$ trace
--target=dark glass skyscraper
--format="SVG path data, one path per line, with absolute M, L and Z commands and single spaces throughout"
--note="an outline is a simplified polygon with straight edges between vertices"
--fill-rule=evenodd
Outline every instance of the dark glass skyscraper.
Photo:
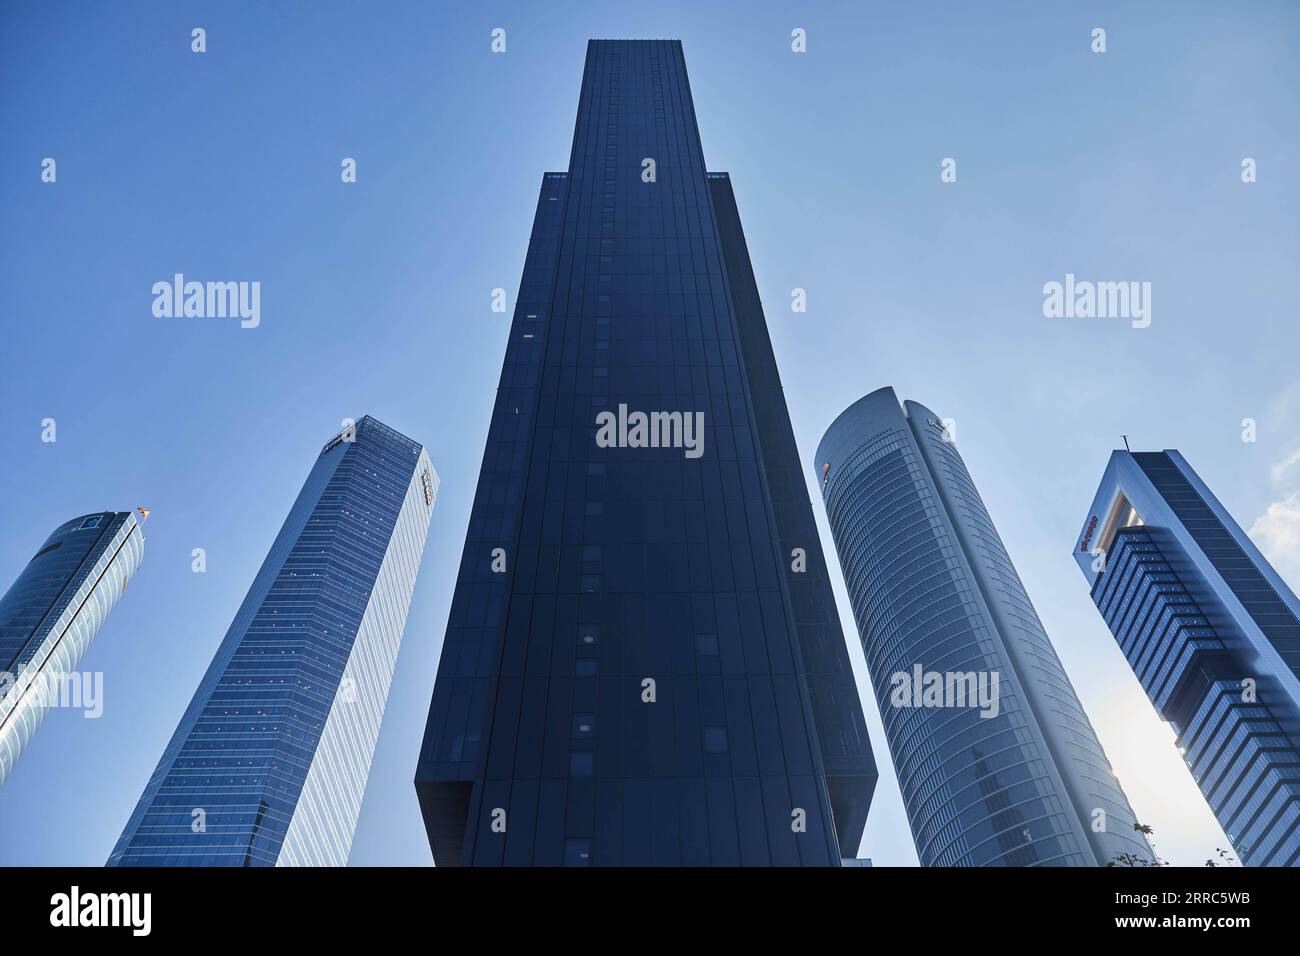
M 367 415 L 325 445 L 109 859 L 109 865 L 238 866 L 346 864 L 418 570 L 437 489 L 437 478 L 422 446 Z
M 439 865 L 834 865 L 857 852 L 876 772 L 729 179 L 706 171 L 681 46 L 676 41 L 592 41 L 588 48 L 569 171 L 544 176 L 415 782 L 435 859 Z
M 1 786 L 52 704 L 65 699 L 60 682 L 73 679 L 73 670 L 140 564 L 143 554 L 143 536 L 133 512 L 87 514 L 60 525 L 37 551 L 0 602 L 0 782 Z
M 1300 866 L 1300 602 L 1179 452 L 1113 453 L 1073 553 L 1091 586 L 1092 597 L 1160 716 L 1174 727 L 1182 756 L 1243 864 L 1262 866 Z
M 882 388 L 853 403 L 828 429 L 815 456 L 825 504 L 921 864 L 948 866 L 1100 866 L 1126 853 L 1150 860 L 1151 848 L 1134 829 L 1135 817 L 956 447 L 949 424 L 916 402 L 899 403 L 892 388 Z

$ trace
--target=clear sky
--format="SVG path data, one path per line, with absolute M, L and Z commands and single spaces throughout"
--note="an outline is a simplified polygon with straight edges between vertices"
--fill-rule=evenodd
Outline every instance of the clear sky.
M 443 482 L 352 854 L 352 864 L 430 864 L 412 780 L 510 319 L 489 309 L 493 287 L 516 291 L 542 173 L 566 168 L 588 37 L 669 37 L 683 40 L 708 166 L 731 173 L 805 465 L 834 415 L 882 384 L 955 419 L 957 442 L 1134 807 L 1168 860 L 1197 865 L 1226 842 L 1096 611 L 1070 553 L 1109 453 L 1127 433 L 1135 449 L 1179 448 L 1293 584 L 1300 583 L 1300 406 L 1297 255 L 1300 251 L 1300 9 L 1289 3 L 656 3 L 6 3 L 0 15 L 0 286 L 6 290 L 0 383 L 1 588 L 7 586 L 56 525 L 82 512 L 149 506 L 144 564 L 81 664 L 106 676 L 103 717 L 53 711 L 0 794 L 0 863 L 101 864 L 106 858 L 320 449 L 345 417 L 369 413 L 426 444 Z M 837 569 L 833 575 L 882 775 L 861 850 L 880 866 L 917 862 Z M 261 282 L 261 324 L 153 316 L 151 286 L 180 272 L 193 279 Z M 1045 318 L 1042 287 L 1072 272 L 1081 279 L 1152 282 L 1150 328 L 1119 319 Z M 207 53 L 191 53 L 191 28 L 207 29 Z M 342 158 L 357 159 L 358 182 L 340 182 Z M 490 53 L 492 28 L 507 30 L 507 53 Z M 1106 53 L 1090 52 L 1092 28 L 1106 28 Z M 790 51 L 793 28 L 807 29 L 807 53 Z M 790 311 L 793 288 L 807 289 L 807 313 Z M 1243 158 L 1256 159 L 1258 182 L 1241 182 Z M 939 181 L 945 157 L 957 160 L 957 182 Z M 43 158 L 57 160 L 57 182 L 41 182 Z M 208 571 L 191 572 L 191 550 L 202 547 Z M 56 442 L 41 442 L 44 418 L 56 419 Z M 1242 441 L 1242 419 L 1256 420 L 1256 442 Z

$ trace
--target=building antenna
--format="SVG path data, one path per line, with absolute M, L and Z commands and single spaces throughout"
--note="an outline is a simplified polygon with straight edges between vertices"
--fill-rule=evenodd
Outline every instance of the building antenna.
M 1129 446 L 1127 435 L 1122 435 L 1124 442 L 1126 450 L 1131 453 Z

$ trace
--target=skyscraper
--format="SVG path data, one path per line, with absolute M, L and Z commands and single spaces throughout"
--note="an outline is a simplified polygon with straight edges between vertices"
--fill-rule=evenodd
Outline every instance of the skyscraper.
M 1113 452 L 1073 553 L 1089 584 L 1094 601 L 1160 716 L 1174 727 L 1184 760 L 1243 864 L 1261 866 L 1300 866 L 1300 602 L 1178 451 Z
M 1150 847 L 1134 829 L 1135 817 L 955 446 L 952 425 L 915 402 L 899 403 L 892 388 L 882 388 L 853 403 L 827 430 L 815 457 L 825 507 L 840 559 L 920 861 L 926 866 L 1099 866 L 1125 854 L 1151 859 Z
M 568 173 L 544 174 L 415 784 L 438 865 L 834 865 L 857 852 L 876 772 L 728 175 L 706 171 L 680 42 L 602 40 L 589 43 Z
M 0 601 L 0 786 L 5 780 L 50 707 L 73 691 L 79 696 L 82 689 L 62 686 L 75 678 L 73 670 L 142 561 L 143 536 L 133 512 L 105 513 L 80 516 L 58 527 L 38 550 Z
M 109 865 L 202 865 L 206 866 L 345 865 L 348 856 L 434 504 L 438 480 L 422 446 L 367 415 L 326 443 L 109 859 Z

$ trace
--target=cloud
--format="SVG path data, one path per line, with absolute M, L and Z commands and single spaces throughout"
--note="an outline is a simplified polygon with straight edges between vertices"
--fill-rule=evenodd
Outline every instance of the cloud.
M 1250 537 L 1265 555 L 1278 573 L 1295 590 L 1300 591 L 1300 489 L 1270 504 L 1264 514 L 1257 519 L 1248 531 Z
M 1300 462 L 1300 449 L 1296 449 L 1286 458 L 1282 461 L 1275 464 L 1271 467 L 1271 478 L 1275 485 L 1281 483 L 1288 469 Z

